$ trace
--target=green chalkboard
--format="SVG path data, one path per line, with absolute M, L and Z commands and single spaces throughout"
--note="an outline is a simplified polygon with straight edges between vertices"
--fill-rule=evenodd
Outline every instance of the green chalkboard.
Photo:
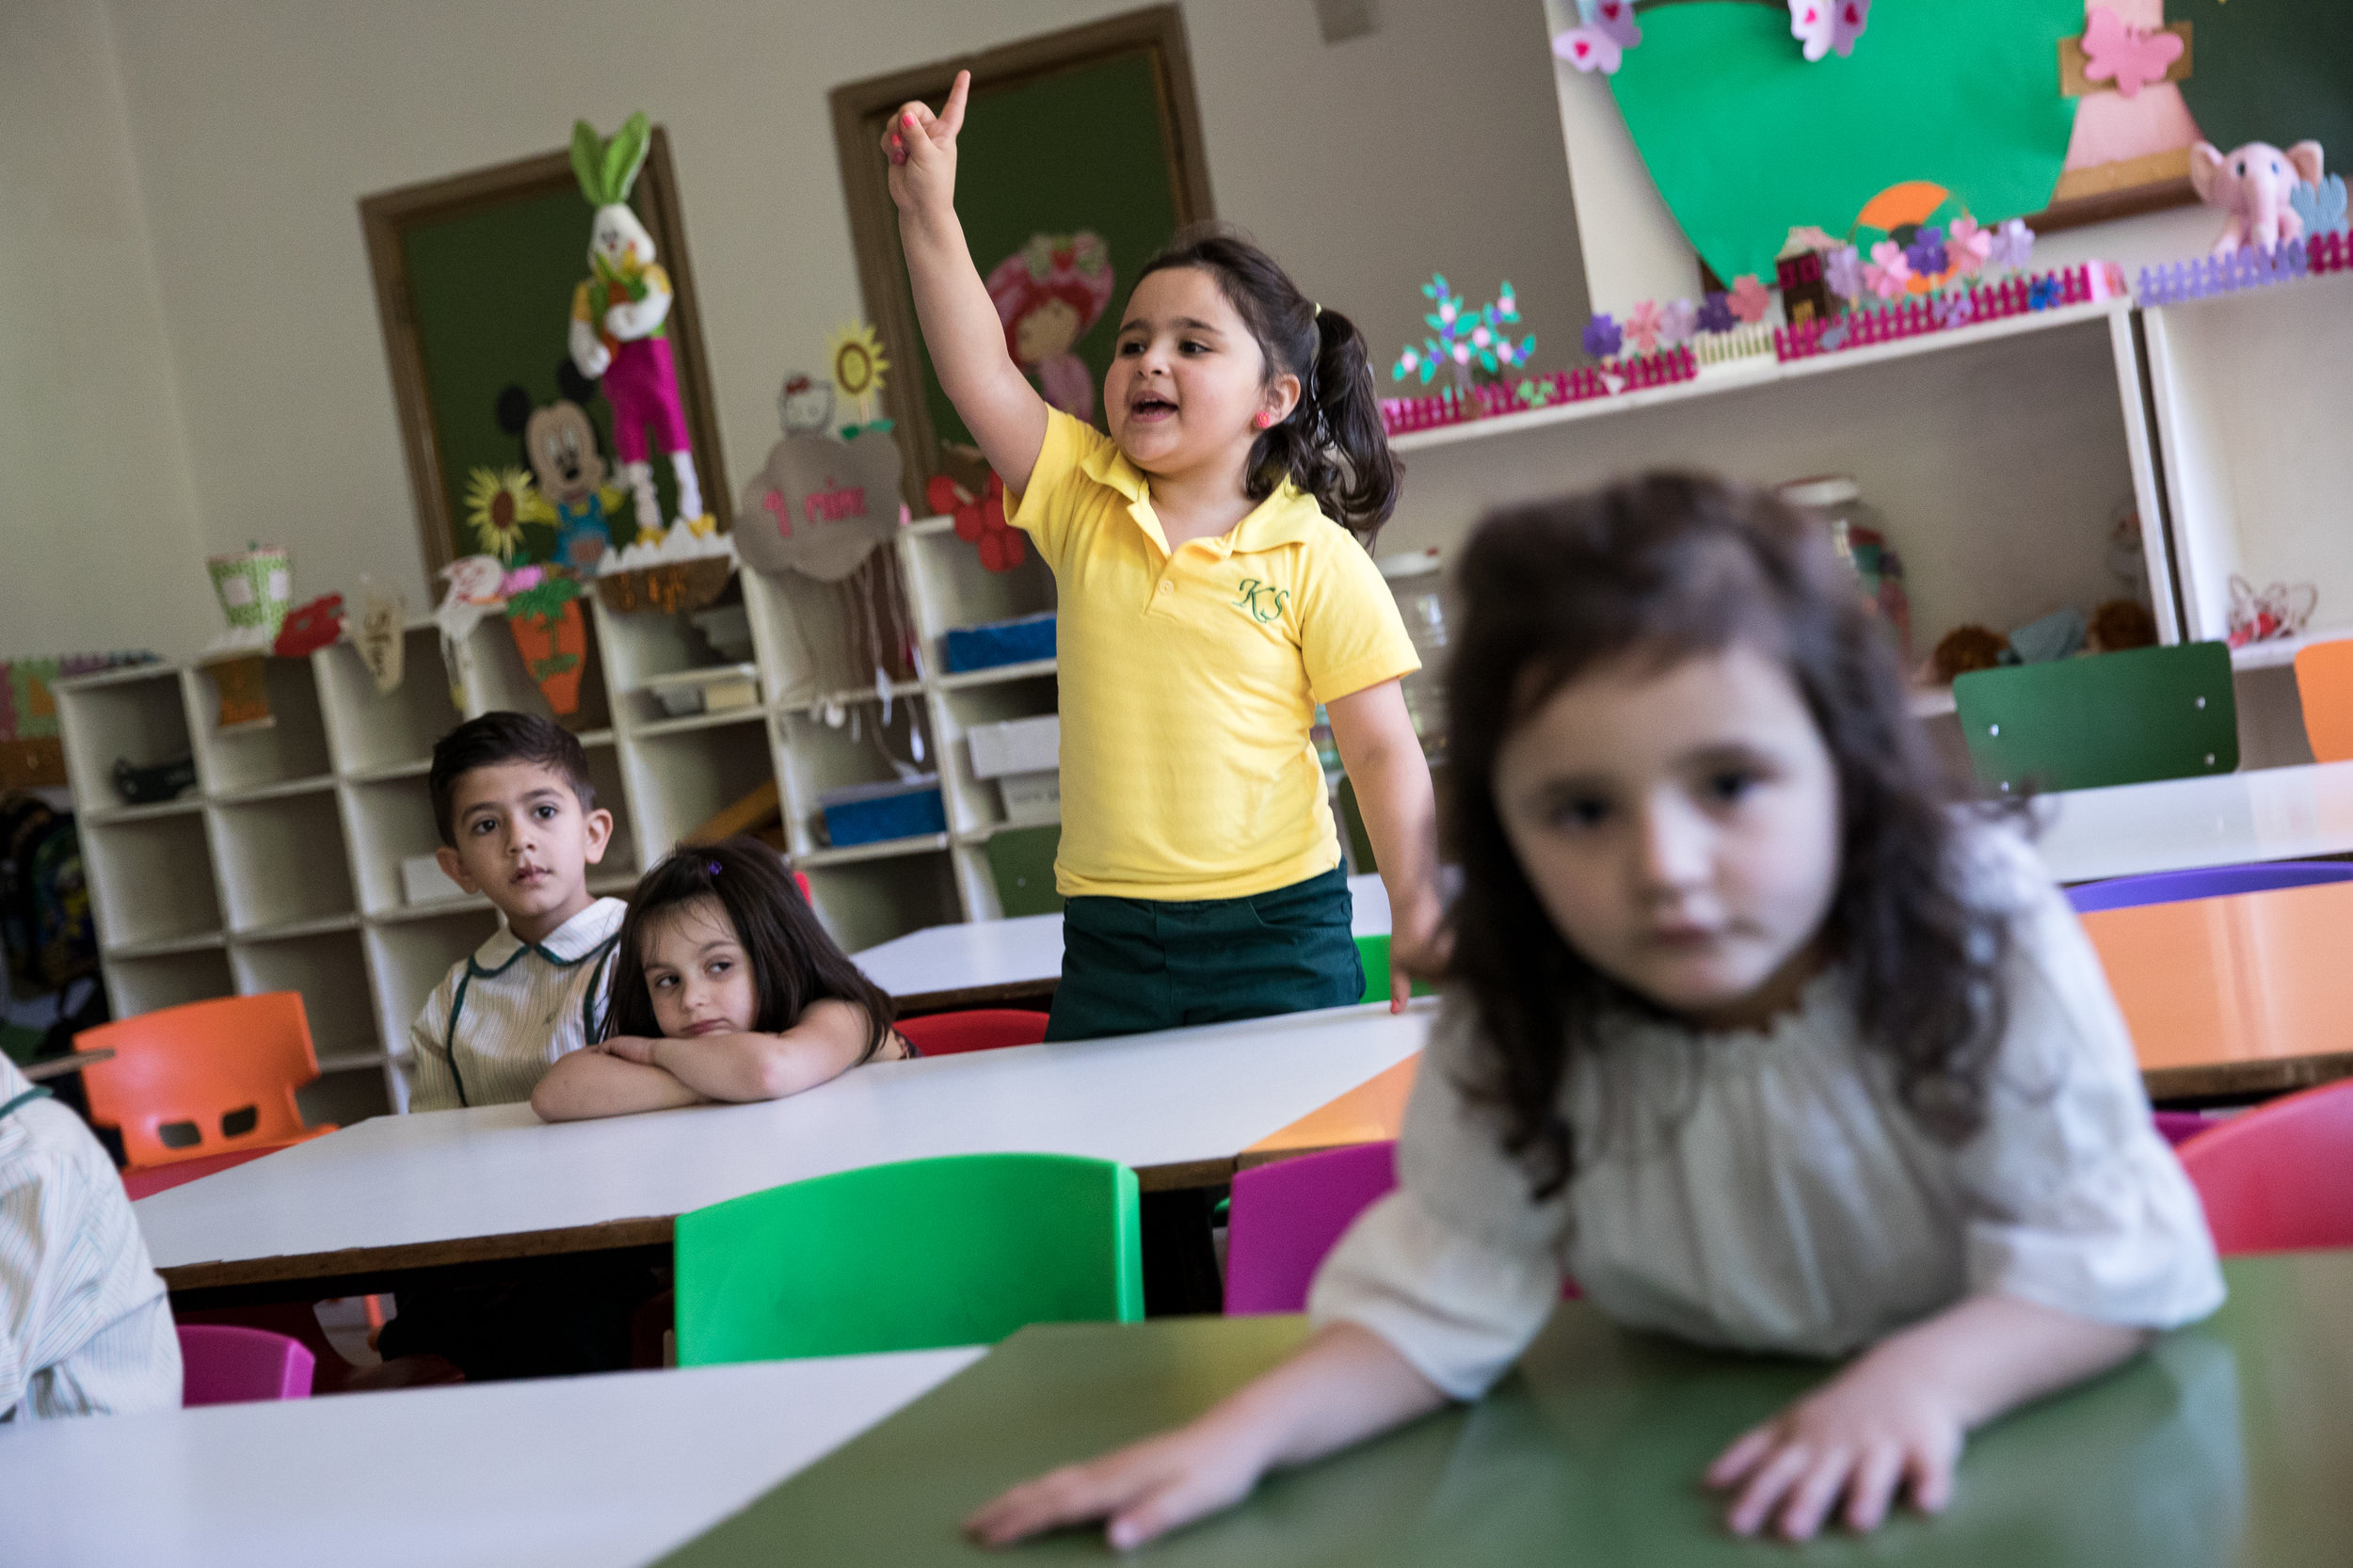
M 1179 223 L 1169 152 L 1163 142 L 1152 56 L 1139 49 L 1093 63 L 994 90 L 976 83 L 959 142 L 957 207 L 975 263 L 984 277 L 1038 235 L 1091 231 L 1106 243 L 1112 278 L 1112 301 L 1072 350 L 1088 370 L 1097 394 L 1111 360 L 1119 312 L 1140 266 L 1163 246 Z M 943 440 L 969 443 L 971 438 L 934 376 L 923 354 L 923 379 L 934 427 Z
M 2281 146 L 2306 139 L 2320 140 L 2332 168 L 2353 154 L 2353 2 L 2336 0 L 2168 0 L 2168 22 L 2188 21 L 2192 26 L 2192 73 L 2178 85 L 2204 137 L 2225 150 L 2258 139 Z
M 454 555 L 482 551 L 466 520 L 468 485 L 473 469 L 526 467 L 519 440 L 496 423 L 498 394 L 510 384 L 523 385 L 536 407 L 559 398 L 558 365 L 567 359 L 572 287 L 585 276 L 590 209 L 576 190 L 559 190 L 407 229 L 402 245 L 441 471 L 441 487 Z M 597 424 L 608 468 L 614 465 L 610 408 L 600 396 L 584 406 Z M 551 559 L 554 529 L 529 525 L 522 543 L 531 559 Z M 633 506 L 625 499 L 615 520 L 616 545 L 627 544 L 634 533 Z M 676 504 L 666 464 L 654 465 L 665 512 Z

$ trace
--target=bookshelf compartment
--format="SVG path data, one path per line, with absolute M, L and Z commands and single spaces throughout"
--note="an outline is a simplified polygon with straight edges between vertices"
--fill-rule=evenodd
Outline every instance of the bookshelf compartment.
M 380 694 L 353 644 L 339 642 L 315 654 L 313 663 L 323 696 L 331 754 L 336 767 L 344 773 L 363 773 L 429 762 L 434 744 L 463 718 L 452 697 L 450 676 L 443 664 L 438 630 L 428 623 L 405 629 L 402 683 L 390 692 Z
M 136 821 L 85 824 L 79 830 L 103 945 L 111 951 L 216 934 L 223 924 L 221 904 L 206 842 L 204 819 L 198 811 Z
M 311 661 L 272 657 L 263 660 L 264 684 L 272 718 L 267 727 L 220 729 L 218 690 L 214 672 L 201 665 L 193 673 L 190 699 L 197 723 L 196 750 L 200 778 L 208 794 L 217 796 L 328 776 L 331 766 L 318 689 Z
M 229 928 L 235 933 L 264 932 L 290 925 L 355 914 L 352 882 L 334 792 L 328 788 L 311 792 L 213 808 L 215 837 Z

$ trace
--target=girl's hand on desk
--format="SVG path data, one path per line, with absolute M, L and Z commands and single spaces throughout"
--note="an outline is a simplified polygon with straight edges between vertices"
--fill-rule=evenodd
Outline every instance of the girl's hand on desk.
M 1106 1539 L 1114 1549 L 1128 1550 L 1182 1525 L 1235 1504 L 1248 1494 L 1264 1469 L 1264 1461 L 1206 1419 L 1116 1451 L 1089 1463 L 1065 1466 L 1009 1491 L 970 1516 L 963 1528 L 981 1545 L 1002 1546 L 1040 1532 L 1104 1519 Z
M 1736 1441 L 1709 1468 L 1705 1479 L 1714 1489 L 1740 1488 L 1727 1519 L 1735 1534 L 1752 1535 L 1777 1516 L 1779 1533 L 1795 1542 L 1812 1538 L 1844 1497 L 1844 1521 L 1856 1532 L 1871 1531 L 1882 1522 L 1901 1487 L 1924 1514 L 1941 1512 L 1950 1499 L 1953 1476 L 1967 1427 L 1961 1415 L 1902 1355 L 1867 1354 L 1816 1392 Z

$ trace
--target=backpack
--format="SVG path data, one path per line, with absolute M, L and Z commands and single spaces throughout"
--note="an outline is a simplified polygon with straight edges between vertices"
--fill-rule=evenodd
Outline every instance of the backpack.
M 23 996 L 54 992 L 76 979 L 98 972 L 98 944 L 74 817 L 54 810 L 34 795 L 13 793 L 0 800 L 0 942 L 6 942 L 11 991 Z

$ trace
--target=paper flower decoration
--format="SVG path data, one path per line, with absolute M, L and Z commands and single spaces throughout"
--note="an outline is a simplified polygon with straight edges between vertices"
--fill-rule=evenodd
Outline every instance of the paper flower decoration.
M 1422 318 L 1436 336 L 1426 337 L 1420 348 L 1406 347 L 1392 369 L 1393 380 L 1415 375 L 1426 385 L 1437 370 L 1453 365 L 1458 384 L 1468 385 L 1473 365 L 1494 377 L 1507 365 L 1524 364 L 1536 348 L 1532 333 L 1515 341 L 1503 328 L 1520 322 L 1515 295 L 1508 280 L 1500 284 L 1496 301 L 1474 309 L 1453 292 L 1444 275 L 1435 275 L 1420 291 L 1435 307 Z
M 2039 311 L 2057 306 L 2060 301 L 2060 282 L 2056 277 L 2044 276 L 2034 280 L 2030 285 L 2028 304 L 2031 311 Z
M 1792 36 L 1801 41 L 1805 60 L 1817 62 L 1833 50 L 1842 57 L 1851 55 L 1855 40 L 1865 30 L 1870 0 L 1788 0 Z
M 1552 38 L 1552 53 L 1585 73 L 1598 70 L 1607 74 L 1614 74 L 1620 67 L 1624 52 L 1640 44 L 1642 35 L 1633 17 L 1632 0 L 1586 0 L 1579 8 L 1582 24 Z
M 1722 291 L 1710 291 L 1705 296 L 1697 316 L 1697 328 L 1704 332 L 1729 332 L 1737 323 L 1727 294 Z
M 1737 279 L 1729 296 L 1730 310 L 1741 322 L 1753 324 L 1763 320 L 1771 306 L 1769 295 L 1757 277 L 1752 274 L 1744 274 Z
M 1891 240 L 1879 242 L 1872 248 L 1872 261 L 1862 267 L 1864 280 L 1867 287 L 1881 298 L 1891 300 L 1907 292 L 1912 271 L 1903 249 Z
M 2347 195 L 2345 184 L 2341 175 L 2330 175 L 2318 185 L 2300 182 L 2290 195 L 2291 206 L 2303 222 L 2307 234 L 2316 235 L 2347 228 Z
M 1583 331 L 1581 341 L 1584 351 L 1596 359 L 1609 359 L 1617 356 L 1623 347 L 1624 334 L 1612 316 L 1607 312 L 1594 312 Z
M 890 364 L 871 325 L 859 321 L 842 328 L 830 340 L 827 350 L 832 369 L 831 380 L 839 395 L 857 403 L 861 424 L 872 417 L 871 400 L 878 394 Z
M 478 466 L 471 471 L 467 498 L 467 520 L 473 529 L 482 552 L 494 555 L 502 562 L 511 561 L 521 548 L 523 525 L 527 522 L 553 522 L 552 512 L 524 470 L 513 467 L 497 470 Z
M 1842 245 L 1832 253 L 1825 268 L 1825 278 L 1833 291 L 1851 302 L 1859 298 L 1865 288 L 1861 259 L 1857 248 L 1851 245 Z
M 1990 255 L 1993 246 L 1993 236 L 1979 227 L 1972 217 L 1964 215 L 1954 219 L 1945 237 L 1945 245 L 1949 264 L 1958 275 L 1967 276 L 1978 273 Z
M 2022 220 L 2014 217 L 2004 221 L 1993 233 L 1988 260 L 1990 264 L 2019 270 L 2024 270 L 2030 262 L 2035 242 L 2035 234 Z
M 1949 328 L 1963 325 L 1974 316 L 1975 306 L 1967 292 L 1956 292 L 1937 297 L 1930 308 L 1939 326 Z
M 1678 298 L 1662 309 L 1657 341 L 1664 347 L 1679 346 L 1691 339 L 1697 328 L 1697 308 L 1689 298 Z
M 1645 300 L 1639 304 L 1630 314 L 1625 326 L 1625 339 L 1637 353 L 1650 353 L 1657 347 L 1661 317 L 1660 309 L 1655 301 Z
M 1924 279 L 1934 278 L 1947 269 L 1947 250 L 1943 231 L 1932 226 L 1918 229 L 1913 241 L 1904 250 L 1905 260 L 1914 275 Z

